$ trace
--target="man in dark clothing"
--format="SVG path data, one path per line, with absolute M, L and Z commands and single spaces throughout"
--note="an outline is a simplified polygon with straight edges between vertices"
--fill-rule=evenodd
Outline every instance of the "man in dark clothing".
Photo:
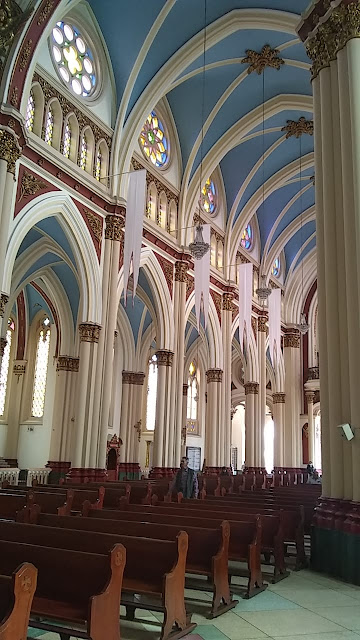
M 173 485 L 173 490 L 177 492 L 177 493 L 181 492 L 185 498 L 198 498 L 198 483 L 197 476 L 196 472 L 188 467 L 188 463 L 189 461 L 187 457 L 183 457 L 180 464 L 180 468 L 175 477 Z

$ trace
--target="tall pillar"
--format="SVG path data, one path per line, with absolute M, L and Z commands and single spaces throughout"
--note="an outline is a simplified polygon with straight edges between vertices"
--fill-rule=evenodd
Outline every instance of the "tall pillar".
M 135 463 L 139 464 L 139 444 L 141 439 L 142 427 L 142 422 L 141 418 L 142 414 L 143 388 L 145 374 L 141 372 L 137 372 L 132 374 L 132 384 L 130 388 L 132 395 L 130 425 L 130 444 L 128 451 L 127 462 Z
M 210 369 L 206 372 L 207 380 L 207 408 L 206 415 L 207 419 L 206 426 L 207 455 L 206 464 L 207 467 L 217 467 L 221 466 L 220 450 L 222 446 L 220 426 L 221 416 L 221 400 L 222 390 L 223 370 L 214 368 L 216 369 Z
M 156 351 L 158 370 L 156 410 L 156 421 L 154 437 L 153 464 L 155 474 L 161 474 L 161 470 L 169 467 L 168 460 L 168 450 L 166 446 L 168 432 L 170 424 L 170 399 L 172 375 L 173 356 L 173 352 L 168 350 L 160 350 Z
M 131 408 L 132 392 L 132 376 L 133 372 L 127 371 L 122 371 L 122 399 L 121 406 L 120 429 L 120 438 L 122 442 L 122 445 L 120 449 L 120 463 L 128 462 L 128 458 L 130 435 Z
M 245 463 L 248 468 L 253 468 L 257 466 L 255 463 L 256 459 L 255 444 L 255 430 L 257 409 L 259 390 L 259 384 L 256 382 L 248 382 L 244 384 L 245 392 Z
M 182 428 L 182 439 L 181 458 L 186 454 L 186 448 L 187 426 L 187 404 L 188 388 L 188 384 L 183 384 L 182 391 Z
M 184 424 L 182 419 L 183 415 L 183 399 L 182 392 L 184 373 L 185 325 L 185 315 L 184 311 L 186 302 L 187 273 L 189 266 L 187 260 L 183 259 L 175 263 L 174 292 L 173 300 L 174 318 L 174 363 L 173 367 L 174 387 L 174 422 L 173 439 L 169 432 L 168 451 L 168 456 L 169 466 L 175 467 L 179 464 L 181 453 L 182 429 Z
M 10 393 L 8 415 L 8 426 L 5 450 L 5 457 L 11 459 L 18 459 L 18 448 L 19 432 L 21 417 L 21 412 L 23 397 L 23 392 L 27 361 L 25 360 L 13 360 L 13 375 L 16 380 L 15 384 L 12 384 L 10 388 Z M 3 354 L 3 337 L 0 340 L 0 361 Z
M 264 436 L 266 413 L 266 348 L 267 326 L 267 315 L 264 311 L 261 316 L 259 315 L 257 324 L 258 330 L 258 338 L 257 342 L 258 348 L 259 374 L 258 416 L 258 420 L 256 424 L 255 435 L 255 466 L 260 467 L 264 470 L 265 464 L 265 459 L 264 455 L 265 451 L 264 442 Z
M 56 373 L 57 371 L 51 436 L 49 458 L 48 466 L 57 471 L 62 471 L 64 467 L 67 471 L 70 466 L 70 461 L 65 458 L 67 448 L 66 444 L 68 439 L 72 415 L 71 396 L 73 387 L 76 379 L 74 375 L 78 373 L 79 369 L 79 359 L 68 356 L 59 355 L 57 360 Z
M 231 463 L 231 390 L 232 368 L 232 342 L 231 338 L 232 318 L 234 293 L 232 289 L 222 295 L 222 320 L 221 324 L 223 347 L 223 383 L 222 388 L 223 392 L 222 413 L 222 419 L 219 426 L 222 431 L 222 441 L 220 450 L 219 465 L 229 467 Z
M 300 365 L 300 332 L 296 329 L 292 329 L 285 333 L 283 343 L 284 347 L 285 381 L 285 420 L 284 443 L 284 466 L 292 468 L 301 466 L 301 442 L 300 409 L 301 376 Z
M 307 403 L 308 423 L 308 428 L 309 450 L 309 460 L 314 462 L 315 439 L 314 422 L 314 412 L 313 414 L 314 406 L 314 400 L 315 394 L 311 391 L 306 391 L 305 394 Z
M 285 406 L 285 394 L 281 392 L 277 392 L 273 394 L 273 410 L 274 432 L 274 467 L 278 468 L 284 466 L 284 428 Z
M 13 207 L 14 195 L 16 190 L 15 171 L 15 165 L 21 154 L 21 150 L 15 138 L 14 133 L 4 129 L 0 129 L 0 292 L 3 288 L 5 259 L 10 225 L 13 215 Z

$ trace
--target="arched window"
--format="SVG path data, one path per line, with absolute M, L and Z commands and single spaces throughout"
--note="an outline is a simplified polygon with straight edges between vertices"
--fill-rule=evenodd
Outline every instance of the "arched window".
M 44 411 L 45 396 L 47 377 L 50 340 L 50 322 L 49 318 L 45 318 L 42 324 L 38 337 L 36 355 L 33 392 L 31 416 L 33 417 L 42 418 Z
M 102 155 L 100 149 L 98 149 L 97 152 L 96 156 L 94 176 L 96 179 L 96 180 L 100 181 L 101 176 L 102 160 Z
M 157 195 L 157 191 L 156 187 L 154 183 L 151 183 L 148 190 L 147 211 L 146 213 L 147 217 L 154 221 L 156 220 Z
M 69 122 L 69 120 L 67 120 L 65 127 L 63 141 L 63 155 L 67 158 L 69 158 L 70 154 L 71 140 L 72 131 L 71 130 L 71 126 Z
M 187 404 L 187 421 L 196 421 L 197 419 L 198 387 L 196 373 L 197 375 L 197 371 L 194 362 L 191 362 L 189 369 L 188 383 Z
M 148 373 L 147 401 L 146 416 L 146 426 L 147 430 L 154 431 L 155 427 L 156 415 L 157 384 L 158 376 L 158 370 L 157 359 L 156 355 L 153 355 L 149 362 Z
M 250 222 L 243 231 L 240 243 L 241 247 L 242 247 L 247 250 L 250 250 L 252 246 L 253 240 L 253 233 L 252 228 Z
M 278 256 L 274 262 L 272 269 L 272 275 L 275 277 L 279 277 L 280 273 L 280 259 Z
M 163 228 L 167 227 L 166 226 L 167 208 L 167 199 L 166 195 L 163 191 L 160 195 L 159 200 L 158 217 L 157 221 L 159 225 Z
M 44 138 L 46 143 L 51 146 L 52 145 L 54 128 L 54 117 L 52 108 L 49 106 L 47 113 L 45 129 L 45 138 Z
M 32 132 L 33 131 L 35 116 L 35 103 L 33 93 L 31 92 L 29 96 L 27 105 L 25 121 L 25 126 L 28 132 Z
M 163 124 L 154 111 L 152 111 L 149 115 L 140 134 L 139 141 L 140 146 L 146 159 L 150 160 L 153 165 L 157 167 L 163 167 L 168 160 L 168 143 Z
M 217 245 L 216 238 L 215 233 L 211 234 L 211 238 L 210 245 L 211 243 L 210 252 L 210 260 L 211 266 L 215 267 L 216 269 L 217 263 Z
M 50 45 L 53 62 L 56 69 L 61 79 L 65 84 L 69 88 L 78 96 L 88 97 L 94 92 L 97 82 L 97 77 L 95 69 L 94 57 L 92 52 L 78 28 L 66 22 L 59 21 L 53 29 L 50 38 Z
M 170 203 L 169 208 L 168 223 L 169 231 L 172 235 L 172 237 L 176 238 L 177 234 L 177 208 L 176 204 L 174 200 L 171 200 Z
M 81 140 L 80 150 L 79 159 L 79 165 L 81 169 L 85 171 L 87 162 L 88 147 L 86 135 L 84 134 L 83 133 Z
M 218 270 L 222 270 L 223 266 L 223 242 L 221 239 L 218 241 L 217 248 L 217 266 Z
M 216 209 L 216 192 L 215 185 L 212 179 L 210 177 L 205 183 L 204 187 L 202 188 L 201 205 L 204 211 L 209 214 L 214 214 Z
M 12 341 L 13 332 L 15 328 L 14 322 L 10 318 L 8 321 L 8 327 L 6 335 L 6 344 L 2 358 L 1 364 L 0 375 L 0 416 L 3 416 L 5 411 L 6 399 L 8 382 L 10 362 L 10 356 Z

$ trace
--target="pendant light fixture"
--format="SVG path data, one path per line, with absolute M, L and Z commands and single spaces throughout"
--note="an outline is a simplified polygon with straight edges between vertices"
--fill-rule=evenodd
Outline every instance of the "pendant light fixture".
M 204 30 L 203 53 L 202 93 L 202 119 L 200 156 L 201 154 L 200 164 L 199 205 L 201 211 L 203 198 L 202 192 L 203 170 L 203 153 L 204 131 L 205 99 L 205 87 L 206 65 L 206 37 L 207 15 L 207 0 L 204 0 Z M 209 243 L 205 242 L 203 236 L 203 226 L 200 219 L 199 222 L 195 228 L 195 237 L 193 242 L 189 244 L 189 250 L 192 256 L 197 260 L 202 259 L 210 249 Z
M 302 147 L 301 142 L 302 138 L 301 134 L 299 139 L 300 147 L 299 165 L 300 173 L 299 179 L 300 189 L 300 193 L 299 191 L 300 199 L 300 233 L 301 247 L 300 251 L 302 251 L 303 245 L 303 210 L 302 187 Z M 300 318 L 300 322 L 297 326 L 297 328 L 302 335 L 305 335 L 309 330 L 309 324 L 307 323 L 305 314 L 301 312 Z M 301 304 L 303 304 L 304 296 L 304 258 L 301 261 Z

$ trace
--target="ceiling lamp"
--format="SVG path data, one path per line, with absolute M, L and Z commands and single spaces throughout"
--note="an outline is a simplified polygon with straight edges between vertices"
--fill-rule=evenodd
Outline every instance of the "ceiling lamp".
M 198 224 L 195 229 L 195 237 L 194 242 L 190 243 L 189 248 L 191 254 L 193 258 L 199 260 L 209 251 L 210 245 L 204 241 L 202 230 L 203 230 L 203 226 L 200 224 Z
M 297 325 L 296 325 L 301 334 L 304 335 L 308 332 L 310 327 L 308 323 L 306 321 L 306 317 L 304 313 L 302 313 L 300 319 L 300 323 Z
M 261 279 L 261 283 L 260 287 L 256 289 L 256 294 L 262 304 L 263 306 L 272 292 L 271 288 L 267 286 L 266 281 L 266 276 L 262 274 Z

